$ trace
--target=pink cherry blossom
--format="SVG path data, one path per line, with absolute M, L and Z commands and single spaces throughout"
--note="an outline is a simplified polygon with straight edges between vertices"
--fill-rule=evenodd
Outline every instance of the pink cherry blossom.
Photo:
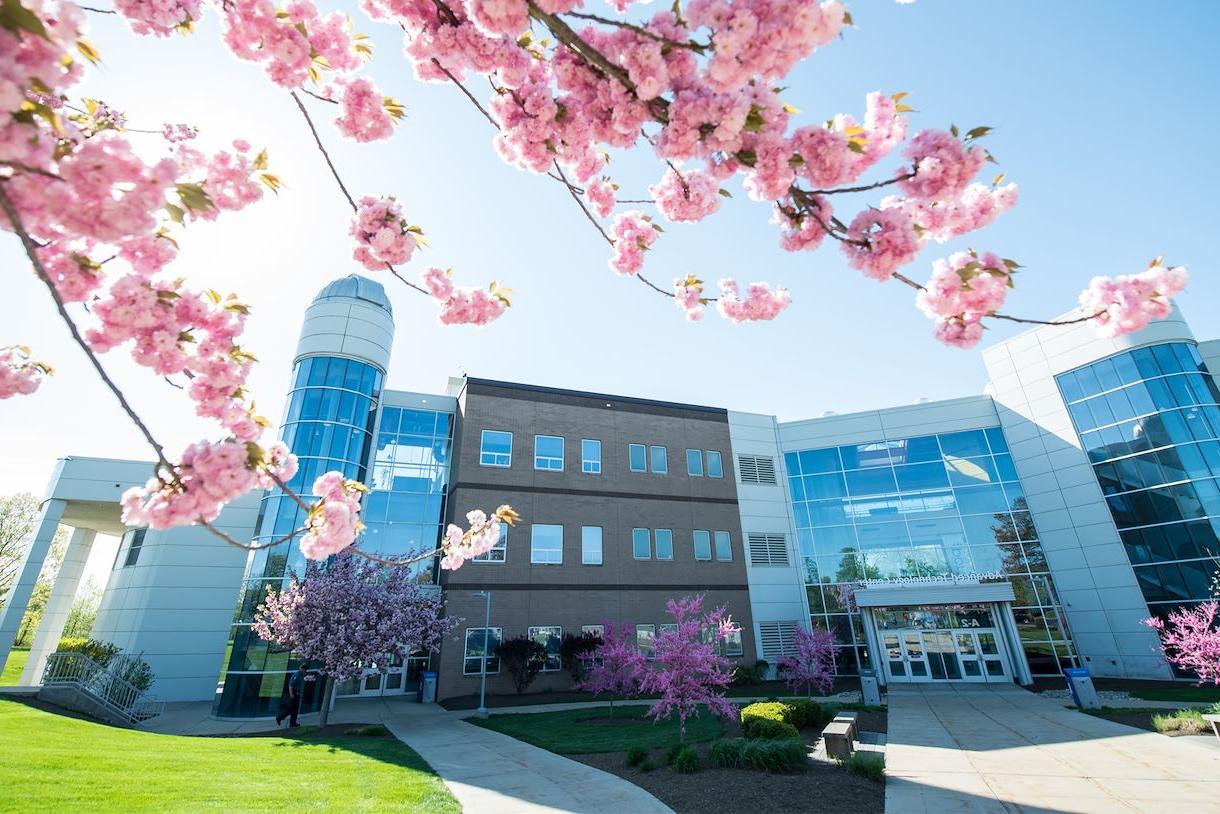
M 656 240 L 658 233 L 650 218 L 637 210 L 633 210 L 617 215 L 610 230 L 614 243 L 614 255 L 610 261 L 610 269 L 619 274 L 628 275 L 637 275 L 643 265 L 643 254 Z
M 1220 687 L 1220 627 L 1216 624 L 1220 613 L 1220 602 L 1214 599 L 1194 606 L 1180 607 L 1168 613 L 1168 621 L 1155 617 L 1144 620 L 1144 624 L 1156 631 L 1160 639 L 1164 658 L 1171 664 L 1196 676 L 1199 684 L 1209 683 Z
M 349 228 L 349 233 L 356 241 L 357 245 L 352 256 L 366 268 L 372 270 L 383 270 L 387 264 L 395 265 L 407 263 L 418 243 L 416 237 L 419 232 L 418 228 L 410 226 L 403 216 L 401 205 L 392 197 L 375 198 L 370 196 L 364 196 L 359 200 L 357 212 Z
M 1006 296 L 1013 270 L 1007 262 L 990 252 L 979 254 L 973 251 L 953 253 L 948 259 L 939 259 L 934 262 L 932 276 L 915 298 L 920 310 L 936 322 L 934 333 L 938 340 L 948 345 L 964 348 L 973 347 L 983 335 L 982 319 L 1000 309 Z
M 906 194 L 919 201 L 939 201 L 956 196 L 966 189 L 986 160 L 986 152 L 982 147 L 968 145 L 949 132 L 936 130 L 924 130 L 917 134 L 908 145 L 903 154 L 912 161 L 915 175 L 902 181 L 900 186 Z
M 200 18 L 201 6 L 199 0 L 115 0 L 115 10 L 126 19 L 134 32 L 143 35 L 166 36 Z
M 23 346 L 9 345 L 0 347 L 0 399 L 5 399 L 15 395 L 29 395 L 36 391 L 47 374 L 51 372 L 50 367 L 31 358 L 29 349 Z
M 764 321 L 773 319 L 791 303 L 791 294 L 781 286 L 773 291 L 767 283 L 757 282 L 750 284 L 746 297 L 740 295 L 738 283 L 734 280 L 725 278 L 719 281 L 720 293 L 717 302 L 717 308 L 723 317 L 735 323 L 754 321 Z
M 783 249 L 790 252 L 815 250 L 820 246 L 826 235 L 833 217 L 833 209 L 828 199 L 823 196 L 809 196 L 810 205 L 808 211 L 798 211 L 790 200 L 781 205 L 777 204 L 773 209 L 772 223 L 779 225 L 782 231 L 780 244 Z
M 1082 313 L 1094 315 L 1090 321 L 1099 337 L 1113 337 L 1135 332 L 1147 326 L 1151 320 L 1167 318 L 1172 308 L 1171 299 L 1183 291 L 1188 283 L 1188 273 L 1183 266 L 1165 267 L 1159 257 L 1140 274 L 1110 278 L 1094 277 L 1079 299 Z
M 340 132 L 358 142 L 368 142 L 389 138 L 393 132 L 393 120 L 386 108 L 383 97 L 370 80 L 361 77 L 339 82 L 344 87 L 341 102 L 342 115 L 334 121 Z
M 703 296 L 704 288 L 704 282 L 693 275 L 689 275 L 685 278 L 676 278 L 673 285 L 675 304 L 684 311 L 687 319 L 691 321 L 697 321 L 702 318 L 706 301 Z
M 718 184 L 715 178 L 703 172 L 691 171 L 680 173 L 671 167 L 659 183 L 649 187 L 649 192 L 661 213 L 667 220 L 677 222 L 698 222 L 719 209 L 721 201 Z
M 367 488 L 358 482 L 346 479 L 340 472 L 332 471 L 319 476 L 313 483 L 312 492 L 320 499 L 311 509 L 306 519 L 306 533 L 300 538 L 300 549 L 305 558 L 311 560 L 323 560 L 349 547 L 363 528 L 360 518 L 360 499 Z
M 601 217 L 608 217 L 616 204 L 616 190 L 613 184 L 604 179 L 588 182 L 585 191 L 586 197 Z
M 422 277 L 423 284 L 430 294 L 441 303 L 440 322 L 448 325 L 457 324 L 486 325 L 498 318 L 510 305 L 509 292 L 493 282 L 486 290 L 469 287 L 458 287 L 452 282 L 451 271 L 432 267 L 426 270 Z
M 851 267 L 861 271 L 868 277 L 880 281 L 888 280 L 897 269 L 913 260 L 918 253 L 920 244 L 913 219 L 905 210 L 898 208 L 886 209 L 868 209 L 858 214 L 849 225 L 847 237 L 854 242 L 841 244 Z

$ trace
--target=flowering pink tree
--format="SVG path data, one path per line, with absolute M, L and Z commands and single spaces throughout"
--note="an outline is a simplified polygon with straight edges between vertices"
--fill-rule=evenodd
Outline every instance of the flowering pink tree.
M 442 640 L 460 621 L 452 617 L 442 618 L 443 607 L 438 592 L 417 585 L 406 568 L 386 568 L 345 551 L 326 564 L 309 563 L 303 580 L 294 576 L 288 586 L 277 592 L 271 588 L 256 612 L 252 630 L 268 642 L 291 648 L 300 659 L 320 665 L 328 681 L 322 708 L 322 725 L 326 724 L 334 684 L 361 675 L 364 669 L 392 658 L 404 659 L 412 653 L 438 651 Z
M 919 130 L 908 139 L 908 93 L 869 93 L 860 114 L 804 117 L 780 94 L 793 67 L 856 24 L 840 1 L 693 0 L 631 15 L 632 0 L 612 0 L 610 17 L 584 9 L 583 0 L 361 0 L 366 20 L 399 28 L 418 80 L 451 84 L 486 118 L 505 163 L 557 182 L 609 248 L 611 271 L 673 301 L 688 319 L 700 319 L 709 304 L 732 323 L 773 319 L 790 306 L 792 295 L 779 283 L 721 278 L 713 291 L 693 273 L 657 284 L 644 275 L 645 257 L 661 237 L 660 221 L 690 225 L 715 215 L 733 185 L 768 209 L 784 251 L 803 252 L 838 243 L 846 265 L 870 279 L 910 286 L 940 341 L 966 348 L 978 342 L 985 319 L 1036 322 L 1000 311 L 1021 266 L 995 252 L 962 252 L 936 262 L 925 285 L 909 269 L 924 248 L 983 228 L 1017 203 L 1016 184 L 976 179 L 992 156 L 982 145 L 991 128 Z M 68 332 L 156 454 L 151 481 L 123 498 L 125 523 L 161 528 L 197 523 L 238 546 L 212 523 L 225 503 L 252 488 L 283 487 L 297 465 L 286 449 L 261 441 L 267 425 L 246 386 L 255 358 L 240 342 L 249 309 L 238 297 L 188 285 L 173 269 L 182 230 L 245 208 L 284 188 L 264 151 L 229 133 L 204 148 L 195 127 L 180 123 L 136 127 L 105 101 L 81 97 L 76 87 L 100 52 L 86 36 L 86 14 L 118 14 L 138 36 L 190 35 L 205 12 L 215 13 L 232 56 L 259 65 L 269 81 L 290 95 L 353 217 L 334 229 L 351 237 L 353 261 L 435 301 L 443 324 L 488 325 L 511 306 L 508 288 L 459 286 L 451 272 L 428 266 L 412 281 L 403 270 L 424 245 L 423 230 L 389 191 L 352 195 L 315 121 L 326 108 L 339 135 L 361 143 L 389 138 L 406 113 L 403 104 L 378 90 L 362 69 L 373 48 L 342 11 L 322 13 L 312 0 L 293 0 L 282 7 L 264 0 L 116 0 L 113 9 L 80 6 L 70 0 L 5 0 L 0 9 L 0 228 L 15 235 Z M 1128 333 L 1167 313 L 1187 274 L 1157 260 L 1136 276 L 1092 279 L 1075 314 L 1051 324 L 1090 322 L 1105 336 Z M 182 390 L 196 414 L 215 422 L 216 432 L 172 459 L 109 374 L 102 356 L 122 348 L 153 375 Z M 308 556 L 322 556 L 357 542 L 359 486 L 331 478 L 316 488 L 308 525 L 271 544 L 299 538 Z M 0 346 L 0 398 L 34 393 L 51 368 L 17 344 Z M 610 155 L 639 147 L 655 156 L 659 180 L 645 192 L 623 193 L 610 174 Z
M 1156 630 L 1161 640 L 1163 653 L 1166 659 L 1175 666 L 1193 673 L 1198 676 L 1200 684 L 1211 683 L 1220 686 L 1220 601 L 1212 600 L 1195 606 L 1177 609 L 1169 614 L 1168 623 L 1157 617 L 1146 619 L 1143 623 Z
M 613 718 L 615 697 L 627 698 L 638 694 L 645 669 L 644 657 L 636 646 L 634 628 L 628 625 L 617 626 L 607 621 L 603 625 L 603 631 L 600 644 L 592 651 L 592 658 L 584 677 L 575 684 L 577 689 L 598 695 L 609 694 L 609 716 Z
M 811 696 L 814 688 L 824 695 L 833 687 L 833 673 L 836 642 L 832 632 L 818 628 L 808 630 L 799 627 L 794 634 L 795 655 L 782 657 L 777 663 L 778 674 L 787 684 L 793 693 L 798 693 L 803 689 Z
M 651 706 L 648 714 L 657 720 L 677 714 L 680 725 L 680 739 L 684 742 L 686 719 L 699 716 L 701 705 L 725 719 L 737 717 L 737 708 L 724 697 L 723 691 L 732 681 L 733 661 L 720 655 L 720 643 L 738 630 L 722 607 L 706 614 L 702 612 L 704 597 L 700 595 L 667 602 L 667 610 L 676 625 L 661 631 L 655 638 L 655 661 L 653 669 L 645 673 L 641 686 L 642 691 L 659 693 L 661 697 Z

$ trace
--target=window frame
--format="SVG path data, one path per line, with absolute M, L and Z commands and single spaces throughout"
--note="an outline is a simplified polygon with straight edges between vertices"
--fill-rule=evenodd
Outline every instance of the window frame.
M 535 434 L 534 468 L 536 471 L 563 472 L 566 454 L 566 445 L 564 436 L 558 436 L 539 434 Z M 559 456 L 548 455 L 544 456 L 539 453 L 539 442 L 543 440 L 557 440 L 559 444 Z M 540 465 L 540 461 L 547 461 L 548 465 Z M 558 461 L 558 466 L 549 465 Z
M 581 625 L 581 631 L 582 635 L 586 635 L 593 633 L 600 638 L 604 638 L 605 632 L 605 624 L 591 624 L 589 625 Z
M 563 626 L 551 625 L 527 626 L 527 637 L 532 641 L 539 641 L 536 637 L 541 630 L 552 631 L 548 636 L 553 638 L 557 644 L 557 648 L 562 641 L 563 633 Z M 549 650 L 544 658 L 542 672 L 558 672 L 562 670 L 562 661 L 558 648 L 552 656 Z M 546 643 L 538 642 L 545 647 Z M 549 666 L 553 662 L 554 666 Z
M 673 541 L 674 537 L 672 529 L 659 528 L 652 530 L 653 545 L 652 546 L 654 558 L 658 561 L 672 561 L 674 558 Z M 661 556 L 661 547 L 660 536 L 663 531 L 668 539 L 668 556 Z
M 652 536 L 651 529 L 640 527 L 633 527 L 632 532 L 632 547 L 633 559 L 639 561 L 647 561 L 652 560 Z M 646 556 L 639 556 L 638 541 L 639 543 L 637 532 L 644 532 L 646 544 L 648 550 Z
M 600 475 L 602 471 L 602 443 L 600 439 L 587 439 L 581 438 L 581 474 Z M 595 459 L 588 456 L 586 452 L 586 445 L 596 445 L 596 455 Z
M 531 525 L 531 550 L 530 559 L 531 565 L 563 565 L 563 524 L 547 524 L 537 523 Z M 538 529 L 559 529 L 558 561 L 554 561 L 537 559 L 540 551 L 537 547 L 535 536 Z M 552 549 L 545 549 L 545 551 L 552 551 Z
M 736 630 L 730 633 L 722 640 L 723 648 L 723 655 L 726 657 L 740 657 L 744 656 L 744 642 L 742 628 L 738 627 Z
M 703 451 L 699 449 L 692 449 L 688 448 L 686 451 L 686 460 L 688 477 L 697 478 L 705 477 L 704 456 Z M 698 471 L 694 471 L 692 464 L 697 463 Z
M 131 533 L 124 556 L 122 568 L 132 567 L 138 564 L 139 556 L 143 546 L 148 529 L 146 528 L 133 528 Z
M 628 455 L 629 471 L 637 473 L 648 473 L 648 447 L 644 444 L 628 443 Z M 633 453 L 637 448 L 642 456 L 642 467 L 637 469 L 633 457 Z
M 502 565 L 506 563 L 507 557 L 507 546 L 509 529 L 507 523 L 500 523 L 500 536 L 498 542 L 484 554 L 471 558 L 471 563 Z M 497 559 L 492 556 L 494 552 L 501 552 L 501 557 Z
M 463 671 L 463 676 L 479 676 L 483 674 L 482 668 L 471 672 L 466 669 L 468 660 L 483 659 L 486 663 L 494 660 L 496 664 L 496 670 L 492 670 L 488 664 L 486 675 L 498 675 L 500 670 L 499 656 L 487 654 L 487 636 L 484 632 L 483 656 L 469 656 L 470 633 L 477 631 L 496 631 L 497 643 L 503 642 L 503 627 L 493 626 L 485 627 L 479 626 L 465 628 L 464 638 Z
M 694 554 L 694 560 L 702 562 L 709 562 L 713 561 L 714 554 L 712 533 L 710 530 L 698 529 L 692 530 L 692 542 Z M 699 535 L 706 535 L 706 546 L 707 556 L 703 557 L 699 556 L 700 547 L 699 542 Z
M 489 429 L 482 429 L 480 439 L 480 446 L 479 465 L 494 468 L 511 468 L 512 462 L 512 451 L 515 439 L 513 431 L 508 431 Z M 487 456 L 505 456 L 505 453 L 486 451 L 487 434 L 492 433 L 507 435 L 509 440 L 509 450 L 507 454 L 507 462 L 501 463 L 494 460 L 489 461 Z
M 668 453 L 667 446 L 663 445 L 649 445 L 648 450 L 648 462 L 649 471 L 653 474 L 667 475 L 669 473 L 668 466 Z M 656 460 L 655 456 L 658 450 L 661 452 L 662 468 L 659 469 L 655 466 Z
M 705 470 L 708 478 L 724 479 L 723 458 L 722 453 L 717 450 L 705 450 Z M 711 462 L 713 456 L 715 456 L 717 473 L 713 475 Z
M 713 543 L 713 551 L 716 562 L 733 562 L 731 535 L 729 531 L 723 530 L 714 530 L 712 535 Z M 728 556 L 722 558 L 721 555 L 720 543 L 721 539 L 725 539 Z
M 657 629 L 655 624 L 635 624 L 635 642 L 637 650 L 643 655 L 647 661 L 655 661 L 655 640 Z M 640 637 L 641 633 L 648 633 L 648 648 L 641 646 Z
M 600 566 L 604 564 L 604 529 L 600 526 L 581 526 L 581 564 L 588 566 Z M 586 546 L 589 542 L 586 538 L 586 533 L 595 529 L 597 532 L 597 559 L 595 563 L 588 559 Z

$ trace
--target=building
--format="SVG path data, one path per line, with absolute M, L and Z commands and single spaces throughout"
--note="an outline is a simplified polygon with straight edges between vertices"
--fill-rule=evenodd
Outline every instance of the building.
M 389 555 L 432 549 L 445 524 L 508 502 L 524 517 L 490 553 L 452 573 L 421 562 L 415 576 L 443 592 L 448 612 L 465 620 L 438 656 L 376 665 L 338 689 L 341 696 L 412 693 L 424 668 L 437 669 L 439 698 L 474 694 L 485 659 L 493 692 L 512 691 L 493 654 L 497 640 L 529 635 L 548 649 L 544 671 L 529 691 L 568 689 L 557 651 L 561 636 L 595 630 L 606 621 L 634 626 L 637 643 L 647 653 L 668 599 L 697 592 L 726 607 L 743 630 L 725 651 L 744 662 L 775 662 L 792 648 L 793 630 L 813 624 L 836 633 L 840 675 L 873 669 L 883 681 L 1029 681 L 1080 664 L 1102 677 L 1172 678 L 1143 619 L 1207 597 L 1220 545 L 1220 392 L 1209 370 L 1220 363 L 1220 341 L 1198 343 L 1178 313 L 1134 335 L 1105 341 L 1081 325 L 1028 331 L 982 352 L 991 383 L 981 395 L 782 423 L 771 415 L 466 377 L 451 379 L 445 393 L 395 391 L 386 385 L 394 327 L 392 310 L 381 285 L 354 275 L 325 286 L 306 313 L 280 435 L 302 461 L 292 488 L 304 492 L 319 473 L 337 469 L 366 483 L 364 549 Z M 248 554 L 222 545 L 197 528 L 160 532 L 121 528 L 117 500 L 123 489 L 144 479 L 152 464 L 68 457 L 52 481 L 37 534 L 0 620 L 0 653 L 9 649 L 57 523 L 76 529 L 22 683 L 37 683 L 45 656 L 53 650 L 95 532 L 124 534 L 93 635 L 146 655 L 159 679 L 153 691 L 169 701 L 211 699 L 218 717 L 271 716 L 296 657 L 257 639 L 249 625 L 258 600 L 304 562 L 287 546 Z M 300 525 L 301 509 L 276 491 L 235 502 L 220 519 L 233 536 L 270 541 Z

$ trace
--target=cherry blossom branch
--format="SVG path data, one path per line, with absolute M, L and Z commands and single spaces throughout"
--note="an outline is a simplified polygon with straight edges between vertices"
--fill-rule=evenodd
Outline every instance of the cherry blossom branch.
M 914 178 L 916 174 L 915 169 L 907 173 L 901 174 L 892 178 L 876 182 L 872 184 L 852 187 L 845 187 L 826 189 L 820 189 L 810 190 L 808 194 L 816 194 L 827 195 L 860 192 L 873 190 L 902 182 Z
M 129 418 L 138 428 L 157 455 L 161 464 L 172 469 L 163 447 L 154 437 L 151 431 L 135 411 L 122 392 L 110 377 L 98 358 L 81 334 L 74 321 L 68 313 L 64 302 L 37 252 L 37 245 L 24 227 L 19 213 L 7 193 L 4 182 L 0 180 L 0 206 L 20 240 L 27 256 L 40 280 L 44 283 L 55 303 L 58 313 L 67 326 L 75 342 L 86 355 L 95 371 L 118 401 Z
M 0 167 L 8 167 L 26 173 L 35 174 L 55 180 L 60 181 L 64 180 L 59 176 L 52 172 L 20 162 L 8 160 L 0 160 Z
M 332 98 L 328 98 L 306 88 L 302 87 L 298 90 L 320 101 L 332 104 L 339 104 L 338 100 Z
M 301 527 L 281 537 L 265 543 L 241 543 L 209 521 L 200 520 L 199 524 L 225 542 L 235 547 L 250 551 L 264 550 L 284 544 L 309 531 L 308 527 Z
M 340 175 L 329 153 L 322 142 L 316 127 L 307 109 L 295 91 L 290 91 L 290 95 L 293 99 L 305 120 L 312 135 L 317 148 L 322 155 L 337 185 L 354 212 L 358 211 L 357 204 Z M 429 292 L 420 286 L 408 281 L 392 264 L 386 263 L 387 268 L 393 276 L 405 285 L 426 296 L 431 296 Z
M 638 25 L 624 21 L 604 17 L 594 14 L 573 11 L 565 12 L 567 16 L 579 18 L 633 31 L 640 35 L 671 46 L 688 49 L 700 54 L 704 53 L 711 48 L 711 44 L 704 44 L 689 40 L 684 42 L 671 39 L 658 34 Z
M 432 57 L 431 62 L 454 83 L 486 119 L 499 131 L 500 126 L 491 115 L 490 113 L 464 84 L 436 58 Z
M 117 13 L 115 10 L 102 9 L 83 5 L 78 5 L 79 8 L 85 11 L 100 14 L 104 14 L 113 15 Z
M 568 192 L 589 221 L 612 248 L 615 241 L 609 236 L 601 225 L 589 210 L 584 202 L 567 179 L 557 160 L 553 164 L 562 182 L 567 188 Z

